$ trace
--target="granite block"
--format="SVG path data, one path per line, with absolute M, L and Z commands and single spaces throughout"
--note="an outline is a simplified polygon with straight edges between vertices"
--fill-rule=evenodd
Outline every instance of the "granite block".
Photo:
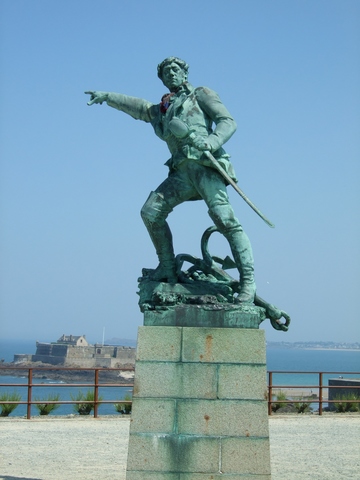
M 230 365 L 221 364 L 218 368 L 218 399 L 240 399 L 267 400 L 267 390 L 266 365 L 250 365 L 246 364 Z
M 168 434 L 173 433 L 175 428 L 176 402 L 174 399 L 166 399 L 158 398 L 154 399 L 150 398 L 134 398 L 133 401 L 130 428 L 131 433 L 141 432 L 142 433 L 161 433 Z
M 177 408 L 178 412 L 177 416 L 178 420 L 178 434 L 185 434 L 211 436 L 228 436 L 251 437 L 264 437 L 269 435 L 268 424 L 267 403 L 263 402 L 223 400 L 179 400 Z
M 180 361 L 182 328 L 178 327 L 147 327 L 141 326 L 138 330 L 138 338 L 137 345 L 136 360 L 143 361 L 161 361 L 176 362 Z
M 180 474 L 178 473 L 164 473 L 156 472 L 136 471 L 127 471 L 126 476 L 126 480 L 180 480 Z
M 229 475 L 221 473 L 204 474 L 200 473 L 191 473 L 189 474 L 183 473 L 179 475 L 179 480 L 271 480 L 271 475 L 255 475 L 229 474 Z M 145 478 L 140 480 L 147 480 L 147 477 L 143 477 Z M 138 480 L 137 478 L 133 480 Z
M 210 473 L 219 471 L 220 438 L 200 438 L 192 436 L 172 435 L 132 434 L 129 439 L 129 451 L 132 454 L 128 456 L 127 470 L 145 471 L 169 473 L 192 472 L 197 472 Z
M 242 363 L 261 364 L 265 365 L 266 361 L 266 351 L 264 330 L 244 329 L 208 328 L 184 327 L 183 332 L 182 361 L 187 362 L 203 362 L 230 363 L 237 364 Z
M 187 398 L 216 398 L 217 386 L 217 378 L 216 365 L 156 362 L 136 362 L 133 397 L 142 397 Z
M 270 475 L 270 453 L 269 438 L 221 438 L 221 471 L 225 474 L 243 474 Z

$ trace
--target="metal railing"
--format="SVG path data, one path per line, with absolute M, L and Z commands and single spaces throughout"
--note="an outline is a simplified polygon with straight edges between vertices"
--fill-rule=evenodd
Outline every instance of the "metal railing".
M 318 404 L 319 408 L 318 412 L 321 416 L 323 412 L 323 404 L 328 402 L 328 404 L 341 402 L 345 404 L 348 403 L 360 403 L 360 386 L 351 386 L 341 385 L 337 386 L 333 385 L 324 385 L 323 380 L 325 375 L 341 375 L 342 378 L 345 375 L 360 375 L 360 372 L 331 372 L 333 371 L 317 372 L 291 371 L 268 371 L 268 414 L 272 416 L 273 410 L 272 406 L 277 403 L 286 404 L 293 404 L 297 402 L 300 402 L 304 404 Z M 292 374 L 290 375 L 302 374 L 317 375 L 318 383 L 314 385 L 287 385 L 275 384 L 273 380 L 273 374 Z M 280 389 L 289 390 L 296 389 L 317 390 L 318 393 L 317 398 L 312 397 L 282 400 L 273 399 L 274 394 L 274 390 L 282 390 Z M 359 390 L 358 399 L 335 399 L 337 400 L 324 399 L 324 390 L 328 390 L 331 389 L 339 389 L 343 390 L 350 389 L 352 390 L 357 389 Z
M 106 368 L 96 367 L 88 368 L 66 367 L 24 367 L 18 366 L 4 367 L 0 366 L 0 376 L 2 371 L 13 371 L 19 373 L 19 371 L 27 371 L 27 383 L 0 383 L 0 387 L 18 387 L 27 388 L 27 401 L 9 401 L 7 400 L 0 403 L 7 404 L 26 405 L 27 409 L 26 418 L 30 420 L 31 416 L 32 405 L 41 403 L 61 405 L 72 404 L 89 404 L 93 405 L 93 414 L 94 418 L 98 418 L 98 409 L 100 404 L 112 404 L 121 403 L 132 404 L 131 400 L 108 399 L 104 400 L 99 398 L 99 388 L 106 387 L 106 388 L 117 387 L 133 387 L 133 382 L 128 382 L 124 383 L 118 382 L 114 383 L 104 382 L 100 382 L 99 377 L 99 372 L 120 371 L 134 371 L 134 367 L 126 367 Z M 38 387 L 54 388 L 73 387 L 86 387 L 93 390 L 93 400 L 60 400 L 56 401 L 52 400 L 33 400 L 33 389 Z M 45 374 L 49 372 L 59 371 L 64 372 L 81 372 L 90 371 L 94 372 L 93 382 L 83 383 L 53 383 L 49 384 L 39 383 L 34 383 L 33 371 L 40 371 Z
M 18 387 L 27 388 L 27 401 L 7 401 L 0 402 L 6 404 L 27 405 L 26 418 L 30 420 L 31 416 L 32 405 L 41 403 L 65 405 L 66 404 L 93 404 L 94 418 L 98 418 L 98 409 L 100 404 L 112 404 L 121 403 L 132 404 L 131 400 L 126 400 L 110 399 L 104 400 L 99 398 L 99 388 L 105 387 L 109 388 L 116 387 L 134 387 L 134 382 L 100 382 L 99 377 L 99 372 L 120 371 L 134 371 L 134 367 L 101 368 L 51 367 L 42 367 L 0 366 L 0 376 L 2 371 L 13 371 L 19 373 L 19 371 L 27 371 L 27 383 L 0 383 L 0 387 Z M 360 403 L 360 387 L 348 386 L 343 385 L 339 386 L 332 385 L 330 386 L 324 385 L 323 381 L 324 375 L 360 375 L 360 372 L 315 372 L 293 371 L 268 371 L 268 414 L 272 416 L 273 410 L 273 405 L 277 403 L 288 404 L 293 404 L 296 402 L 319 405 L 319 415 L 323 415 L 323 403 L 335 403 L 340 401 L 336 400 L 324 399 L 324 390 L 335 389 L 359 389 L 359 399 L 341 400 L 344 403 Z M 68 387 L 86 387 L 93 390 L 93 400 L 73 400 L 69 401 L 65 400 L 51 400 L 41 401 L 33 399 L 33 389 L 39 387 L 55 388 Z M 94 373 L 93 381 L 86 383 L 62 383 L 54 384 L 34 383 L 33 371 L 40 371 L 45 374 L 52 371 L 59 371 L 64 372 L 75 371 L 79 372 L 90 371 Z M 302 374 L 308 374 L 317 375 L 318 380 L 317 384 L 294 385 L 274 384 L 273 374 L 291 375 Z M 314 395 L 299 399 L 297 398 L 282 400 L 272 399 L 281 389 L 288 390 L 298 389 L 317 390 L 318 394 L 314 399 Z

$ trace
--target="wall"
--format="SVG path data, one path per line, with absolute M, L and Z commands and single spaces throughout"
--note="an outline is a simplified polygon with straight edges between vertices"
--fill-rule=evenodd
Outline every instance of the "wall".
M 15 354 L 14 357 L 14 363 L 18 363 L 31 362 L 32 360 L 32 355 L 30 354 Z
M 328 379 L 329 392 L 328 396 L 329 400 L 335 400 L 340 397 L 344 399 L 350 394 L 354 394 L 360 398 L 360 379 L 350 379 L 342 378 L 344 379 L 337 378 L 339 379 Z M 329 410 L 335 410 L 335 406 L 334 403 L 328 403 Z M 332 387 L 351 387 L 353 388 L 331 388 Z
M 51 343 L 53 344 L 37 343 L 37 348 L 36 353 L 32 358 L 27 361 L 40 362 L 56 365 L 62 364 L 65 366 L 78 366 L 86 368 L 101 367 L 108 367 L 108 368 L 126 365 L 135 365 L 135 359 L 136 349 L 132 347 L 114 346 L 100 345 L 100 344 L 85 346 L 80 346 Z

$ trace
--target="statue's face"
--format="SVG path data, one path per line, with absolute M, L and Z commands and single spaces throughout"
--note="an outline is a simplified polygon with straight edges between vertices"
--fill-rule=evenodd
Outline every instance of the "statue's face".
M 179 86 L 187 80 L 187 74 L 177 63 L 173 62 L 164 66 L 162 72 L 162 80 L 165 86 L 172 92 L 176 90 Z

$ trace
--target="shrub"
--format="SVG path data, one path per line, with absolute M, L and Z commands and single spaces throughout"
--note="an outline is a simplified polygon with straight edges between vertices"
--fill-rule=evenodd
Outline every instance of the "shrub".
M 49 415 L 52 411 L 56 410 L 60 405 L 59 404 L 47 403 L 45 402 L 59 401 L 60 397 L 60 395 L 59 394 L 53 395 L 50 394 L 47 399 L 43 399 L 35 398 L 35 401 L 44 402 L 42 403 L 36 403 L 35 406 L 38 410 L 39 411 L 39 415 Z
M 117 403 L 114 405 L 117 412 L 121 414 L 130 414 L 132 410 L 132 404 L 127 402 L 132 401 L 132 399 L 131 395 L 128 394 L 124 396 L 124 402 L 118 403 Z
M 17 404 L 10 404 L 5 402 L 20 401 L 21 399 L 21 395 L 15 392 L 11 393 L 13 394 L 8 393 L 4 393 L 0 395 L 0 406 L 1 410 L 0 413 L 0 417 L 5 417 L 9 416 L 12 411 L 19 405 Z
M 294 402 L 294 407 L 299 414 L 310 412 L 312 411 L 312 408 L 309 403 L 303 401 L 302 397 L 299 402 Z
M 80 403 L 74 404 L 74 408 L 75 412 L 79 413 L 79 415 L 89 415 L 94 408 L 95 404 L 94 403 L 94 393 L 92 390 L 88 390 L 85 395 L 82 391 L 79 391 L 76 397 L 71 396 L 72 400 L 76 401 L 93 402 L 91 403 Z M 99 404 L 102 399 L 102 397 L 98 397 Z
M 276 402 L 272 403 L 271 408 L 272 406 L 272 411 L 275 412 L 281 408 L 286 406 L 287 404 L 287 403 L 283 401 L 287 400 L 285 392 L 284 392 L 280 390 L 278 394 L 276 396 Z
M 335 408 L 338 413 L 351 412 L 356 412 L 360 410 L 360 404 L 353 401 L 355 400 L 359 400 L 360 398 L 354 393 L 349 393 L 347 394 L 342 396 L 336 397 L 335 401 L 336 400 L 337 400 L 334 404 Z

